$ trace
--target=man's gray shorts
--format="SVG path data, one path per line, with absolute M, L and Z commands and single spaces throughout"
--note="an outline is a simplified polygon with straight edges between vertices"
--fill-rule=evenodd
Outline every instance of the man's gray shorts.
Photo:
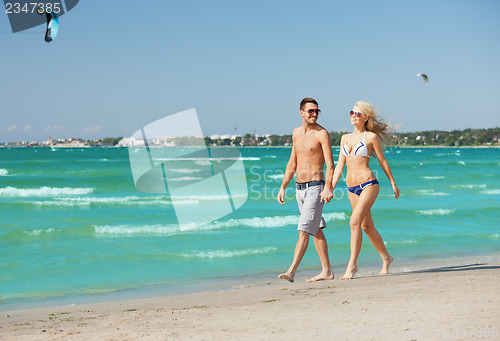
M 296 197 L 300 213 L 298 228 L 299 231 L 303 231 L 315 236 L 320 228 L 326 227 L 326 223 L 322 216 L 324 202 L 320 201 L 320 195 L 324 187 L 324 181 L 314 181 L 306 183 L 296 183 Z

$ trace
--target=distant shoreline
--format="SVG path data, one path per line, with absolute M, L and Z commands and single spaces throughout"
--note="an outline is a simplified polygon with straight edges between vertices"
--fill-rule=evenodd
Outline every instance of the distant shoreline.
M 498 145 L 476 145 L 458 146 L 436 145 L 383 145 L 384 148 L 407 148 L 411 149 L 434 148 L 447 148 L 451 149 L 472 148 L 500 148 L 500 144 Z M 53 147 L 56 149 L 54 150 L 63 149 L 127 149 L 130 147 L 116 146 L 62 146 L 60 147 Z M 276 146 L 267 146 L 209 146 L 209 148 L 226 148 L 230 147 L 237 148 L 254 148 L 258 149 L 263 148 L 292 148 L 292 146 L 286 146 L 282 145 Z M 0 149 L 50 149 L 50 147 L 42 146 L 35 146 L 31 147 L 23 146 L 1 146 L 0 144 Z M 332 145 L 332 148 L 339 148 L 339 145 Z M 183 146 L 179 146 L 179 148 L 190 148 Z M 141 146 L 136 146 L 136 148 L 144 148 Z
M 402 133 L 394 132 L 388 140 L 392 144 L 387 147 L 453 147 L 500 147 L 500 127 L 485 129 L 469 129 L 448 131 L 434 130 Z M 248 133 L 244 135 L 216 135 L 200 137 L 190 136 L 166 136 L 150 138 L 149 146 L 188 146 L 195 141 L 198 146 L 203 138 L 205 143 L 209 147 L 215 146 L 228 147 L 289 147 L 292 142 L 292 135 L 288 134 L 280 135 L 270 134 L 260 135 Z M 87 140 L 79 138 L 50 139 L 46 141 L 30 141 L 0 142 L 0 147 L 45 147 L 64 148 L 115 147 L 144 146 L 145 142 L 141 139 L 122 137 L 107 137 L 102 139 Z M 343 135 L 350 132 L 341 132 L 331 131 L 329 133 L 332 146 L 339 145 Z

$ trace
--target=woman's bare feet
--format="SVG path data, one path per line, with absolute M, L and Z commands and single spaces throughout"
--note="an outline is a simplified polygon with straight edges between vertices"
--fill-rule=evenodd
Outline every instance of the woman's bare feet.
M 381 272 L 380 271 L 379 275 L 385 275 L 389 274 L 389 267 L 390 265 L 393 261 L 393 257 L 389 255 L 387 259 L 384 259 L 383 264 L 383 266 Z
M 312 282 L 324 280 L 332 280 L 334 279 L 334 275 L 332 271 L 328 271 L 330 272 L 322 272 L 316 276 L 306 281 L 308 282 Z
M 284 279 L 290 282 L 294 282 L 294 274 L 288 273 L 290 272 L 286 272 L 284 273 L 283 273 L 277 276 L 280 277 L 278 278 Z
M 345 273 L 343 277 L 341 277 L 342 280 L 346 280 L 353 279 L 354 277 L 354 275 L 357 271 L 357 267 L 350 267 L 348 266 Z

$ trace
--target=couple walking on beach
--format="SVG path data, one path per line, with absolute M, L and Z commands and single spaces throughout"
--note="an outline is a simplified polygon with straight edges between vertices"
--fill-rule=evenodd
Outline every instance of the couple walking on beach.
M 327 130 L 317 123 L 318 117 L 321 112 L 315 99 L 305 97 L 300 104 L 300 114 L 302 118 L 302 125 L 294 129 L 292 137 L 293 142 L 291 154 L 277 198 L 281 205 L 285 203 L 285 189 L 296 173 L 296 196 L 300 213 L 298 228 L 299 235 L 291 265 L 287 271 L 278 276 L 293 283 L 296 271 L 308 247 L 309 235 L 313 236 L 314 244 L 321 262 L 322 272 L 308 281 L 330 280 L 334 278 L 329 259 L 327 241 L 322 229 L 327 226 L 322 216 L 324 204 L 330 202 L 333 197 L 333 191 L 339 180 L 345 166 L 347 163 L 347 173 L 346 180 L 352 212 L 350 220 L 351 236 L 350 244 L 351 250 L 350 258 L 343 279 L 352 279 L 357 271 L 357 260 L 362 246 L 362 231 L 364 231 L 382 258 L 383 264 L 380 274 L 388 274 L 390 265 L 393 259 L 388 252 L 380 235 L 376 229 L 370 211 L 379 192 L 379 183 L 369 167 L 370 156 L 375 153 L 382 168 L 391 183 L 395 197 L 398 198 L 400 193 L 383 153 L 380 140 L 388 136 L 390 127 L 380 119 L 371 105 L 365 102 L 358 101 L 350 113 L 351 124 L 355 127 L 353 132 L 342 136 L 337 166 L 334 168 L 330 136 Z M 326 172 L 323 170 L 326 163 Z

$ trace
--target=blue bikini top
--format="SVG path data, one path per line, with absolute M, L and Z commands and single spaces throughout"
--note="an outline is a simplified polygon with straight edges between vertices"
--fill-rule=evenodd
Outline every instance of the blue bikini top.
M 345 156 L 360 157 L 370 157 L 370 155 L 368 155 L 368 148 L 367 148 L 365 140 L 366 130 L 365 130 L 362 141 L 361 141 L 353 148 L 354 152 L 352 154 L 347 151 L 348 147 L 347 143 L 352 134 L 349 136 L 342 148 L 342 151 Z

